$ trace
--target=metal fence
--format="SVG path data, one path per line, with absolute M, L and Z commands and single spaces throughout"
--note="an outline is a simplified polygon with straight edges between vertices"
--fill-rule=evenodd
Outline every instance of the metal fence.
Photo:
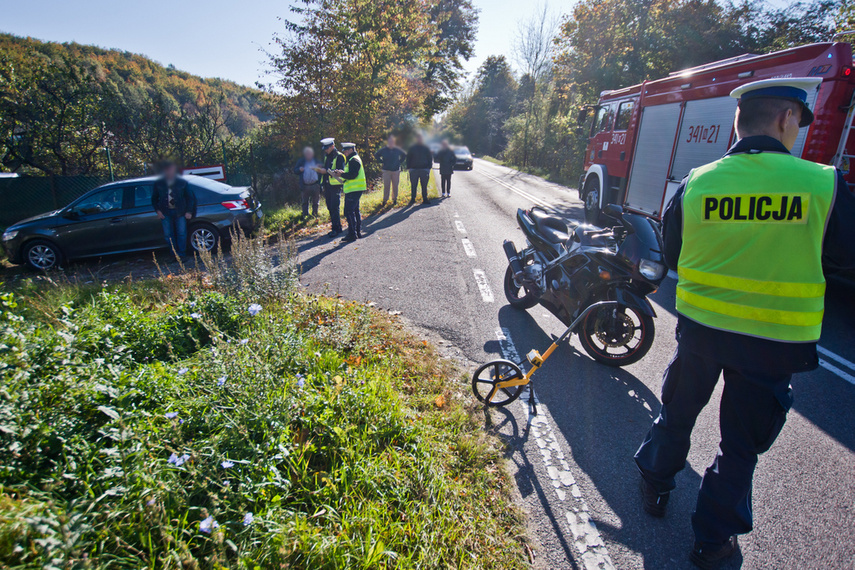
M 78 176 L 56 177 L 36 177 L 0 178 L 0 227 L 5 227 L 13 223 L 38 214 L 58 209 L 63 207 L 82 195 L 102 184 L 109 182 L 109 178 L 100 177 Z
M 97 176 L 31 176 L 33 177 L 0 178 L 0 228 L 4 228 L 23 219 L 62 208 L 89 191 L 110 181 L 109 177 Z M 252 176 L 246 173 L 236 172 L 228 174 L 227 184 L 238 186 L 252 186 Z

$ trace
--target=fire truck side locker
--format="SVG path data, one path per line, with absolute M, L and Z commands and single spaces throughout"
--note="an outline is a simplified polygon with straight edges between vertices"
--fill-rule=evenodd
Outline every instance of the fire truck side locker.
M 625 203 L 627 207 L 654 216 L 658 216 L 665 188 L 665 182 L 670 166 L 671 156 L 682 108 L 682 102 L 644 107 L 642 111 L 639 130 L 631 166 Z M 668 149 L 667 153 L 662 149 Z

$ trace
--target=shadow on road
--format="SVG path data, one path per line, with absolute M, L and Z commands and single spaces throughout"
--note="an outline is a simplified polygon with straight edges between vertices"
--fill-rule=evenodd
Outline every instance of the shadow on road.
M 547 494 L 554 492 L 549 478 L 539 477 L 523 445 L 528 439 L 531 416 L 523 431 L 521 431 L 516 418 L 510 411 L 504 408 L 488 408 L 484 407 L 484 427 L 487 432 L 497 436 L 505 442 L 508 447 L 504 457 L 515 464 L 514 478 L 520 494 L 525 498 L 535 493 L 540 502 L 555 536 L 557 536 L 566 559 L 574 569 L 578 568 L 574 556 L 574 547 L 568 540 L 573 536 L 567 537 L 562 525 L 565 520 L 564 513 L 554 511 Z M 522 396 L 527 399 L 527 393 Z
M 569 444 L 572 458 L 617 518 L 601 517 L 595 521 L 606 541 L 623 544 L 628 550 L 642 554 L 645 569 L 680 569 L 690 567 L 686 556 L 693 540 L 690 519 L 702 475 L 687 466 L 677 477 L 678 488 L 671 500 L 666 519 L 654 519 L 642 511 L 638 489 L 639 476 L 632 458 L 660 407 L 659 398 L 640 380 L 624 369 L 602 366 L 570 346 L 562 346 L 534 377 L 539 400 L 549 409 L 556 428 Z M 500 325 L 514 332 L 513 340 L 520 355 L 534 347 L 542 351 L 553 341 L 529 314 L 506 306 L 499 310 Z M 526 482 L 532 467 L 526 465 L 519 482 L 521 491 L 537 492 L 541 501 L 555 497 L 542 495 L 536 482 Z M 509 444 L 521 450 L 526 439 L 523 432 L 518 440 Z M 742 557 L 737 557 L 725 568 L 740 568 Z M 594 513 L 603 511 L 588 497 Z M 569 532 L 559 524 L 556 529 L 562 536 Z

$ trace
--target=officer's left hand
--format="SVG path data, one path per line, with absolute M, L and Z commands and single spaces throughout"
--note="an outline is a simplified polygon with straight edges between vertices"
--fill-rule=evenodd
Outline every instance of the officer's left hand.
M 192 214 L 188 212 L 189 213 L 185 213 L 185 216 L 184 214 L 186 220 L 190 220 L 192 218 Z

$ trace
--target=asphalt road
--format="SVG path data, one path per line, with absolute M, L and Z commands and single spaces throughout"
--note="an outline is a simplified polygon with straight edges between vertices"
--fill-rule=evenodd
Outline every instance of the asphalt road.
M 484 426 L 502 435 L 508 443 L 508 462 L 530 522 L 537 568 L 689 568 L 687 553 L 692 541 L 690 518 L 702 472 L 713 459 L 719 439 L 717 409 L 721 386 L 697 422 L 687 468 L 679 474 L 666 519 L 652 519 L 640 509 L 637 472 L 631 459 L 658 410 L 662 375 L 675 348 L 674 279 L 668 279 L 652 299 L 657 312 L 656 339 L 650 353 L 637 364 L 618 370 L 597 364 L 582 351 L 576 339 L 556 353 L 535 376 L 542 413 L 532 418 L 524 398 L 505 409 L 484 410 Z M 451 198 L 392 212 L 363 221 L 366 239 L 346 246 L 322 237 L 299 245 L 305 284 L 314 291 L 336 292 L 349 299 L 375 303 L 379 308 L 401 312 L 406 319 L 455 346 L 466 361 L 479 364 L 500 355 L 514 359 L 534 347 L 543 351 L 564 327 L 541 307 L 523 313 L 507 305 L 501 288 L 506 262 L 501 246 L 505 238 L 525 243 L 513 217 L 517 208 L 543 203 L 577 219 L 583 214 L 575 191 L 478 159 L 473 172 L 455 172 Z M 740 538 L 741 552 L 725 568 L 824 569 L 855 568 L 855 326 L 855 287 L 841 282 L 830 282 L 822 344 L 825 367 L 794 377 L 795 403 L 782 434 L 757 467 L 754 489 L 755 532 Z

